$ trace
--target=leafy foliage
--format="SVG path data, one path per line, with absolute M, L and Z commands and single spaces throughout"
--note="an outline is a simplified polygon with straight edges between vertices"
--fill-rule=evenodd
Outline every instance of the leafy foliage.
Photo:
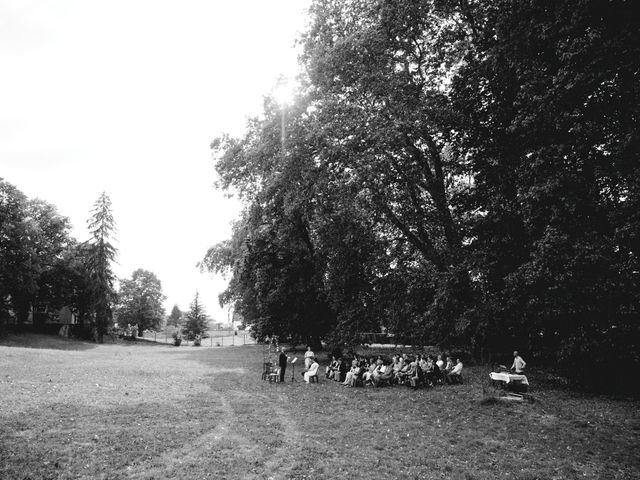
M 207 334 L 209 326 L 209 319 L 203 306 L 200 302 L 198 292 L 196 292 L 194 299 L 191 304 L 189 310 L 185 316 L 185 322 L 182 331 L 184 335 L 186 335 L 189 340 L 193 340 L 198 335 L 204 338 Z
M 566 0 L 547 4 L 543 2 L 341 1 L 317 0 L 312 4 L 310 27 L 302 39 L 304 72 L 295 104 L 283 110 L 267 97 L 263 116 L 250 122 L 243 138 L 222 137 L 212 142 L 221 187 L 237 192 L 247 205 L 230 239 L 209 250 L 202 265 L 231 275 L 229 287 L 220 301 L 233 304 L 260 336 L 276 334 L 300 339 L 321 337 L 343 343 L 358 342 L 362 332 L 386 330 L 404 341 L 465 347 L 484 359 L 516 348 L 549 363 L 557 362 L 581 381 L 606 380 L 616 362 L 624 361 L 635 372 L 640 366 L 638 258 L 639 138 L 640 29 L 629 2 Z
M 62 285 L 57 280 L 55 276 L 65 260 L 64 252 L 73 245 L 69 233 L 69 219 L 60 215 L 54 206 L 38 199 L 29 199 L 15 187 L 7 182 L 0 180 L 0 318 L 3 324 L 7 319 L 10 309 L 14 312 L 20 325 L 25 322 L 31 309 L 35 312 L 34 322 L 41 321 L 40 312 L 62 307 L 59 297 L 64 296 Z M 61 292 L 55 294 L 56 289 Z
M 638 309 L 638 258 L 637 241 L 638 135 L 639 31 L 628 2 L 565 1 L 547 5 L 537 2 L 499 2 L 486 10 L 484 27 L 477 37 L 476 50 L 468 55 L 452 87 L 456 106 L 467 120 L 460 127 L 458 150 L 472 152 L 475 185 L 467 200 L 487 212 L 474 226 L 476 266 L 485 294 L 483 304 L 490 306 L 487 314 L 499 318 L 500 330 L 478 323 L 477 331 L 495 348 L 505 337 L 513 343 L 558 359 L 585 382 L 609 381 L 619 362 L 638 368 Z
M 137 324 L 139 335 L 146 329 L 155 330 L 159 329 L 162 325 L 165 313 L 163 303 L 166 298 L 162 291 L 162 286 L 160 281 L 154 273 L 143 269 L 138 269 L 132 273 L 131 279 L 122 279 L 118 294 L 118 303 L 115 314 L 119 324 Z
M 167 319 L 167 324 L 175 327 L 179 327 L 183 320 L 183 313 L 180 309 L 176 303 L 172 309 Z

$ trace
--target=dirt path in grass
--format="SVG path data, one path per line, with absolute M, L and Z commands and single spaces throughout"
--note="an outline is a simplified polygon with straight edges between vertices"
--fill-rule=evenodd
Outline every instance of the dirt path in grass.
M 218 417 L 222 419 L 215 427 L 178 448 L 165 452 L 162 456 L 123 471 L 128 478 L 137 479 L 180 478 L 182 471 L 192 466 L 218 462 L 222 464 L 231 459 L 237 464 L 254 465 L 253 469 L 246 472 L 242 478 L 280 480 L 289 478 L 302 443 L 302 436 L 297 424 L 283 406 L 286 398 L 279 393 L 275 396 L 237 390 L 216 394 L 215 402 L 218 406 Z M 240 407 L 244 404 L 256 404 L 268 405 L 268 414 L 264 419 L 267 427 L 272 433 L 273 442 L 265 442 L 265 437 L 259 433 L 260 425 L 256 424 L 260 419 L 248 418 L 242 414 Z
M 285 411 L 282 407 L 276 405 L 274 411 L 277 420 L 283 427 L 284 442 L 282 446 L 275 451 L 270 457 L 265 464 L 265 473 L 267 477 L 274 480 L 278 480 L 288 478 L 295 464 L 295 459 L 298 458 L 298 453 L 301 449 L 302 441 L 302 434 L 299 426 L 291 417 L 289 412 Z
M 125 471 L 131 479 L 153 479 L 176 475 L 180 476 L 178 471 L 183 464 L 197 464 L 210 453 L 215 450 L 219 443 L 228 437 L 230 432 L 233 418 L 233 410 L 228 400 L 223 395 L 218 395 L 216 400 L 219 404 L 222 420 L 215 428 L 195 438 L 195 440 L 185 444 L 181 448 L 173 449 L 154 459 L 150 462 L 139 465 L 134 468 L 130 467 Z

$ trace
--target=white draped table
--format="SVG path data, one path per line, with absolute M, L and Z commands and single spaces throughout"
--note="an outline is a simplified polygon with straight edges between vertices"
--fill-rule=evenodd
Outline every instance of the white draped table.
M 490 372 L 490 378 L 495 381 L 499 381 L 504 382 L 508 384 L 514 382 L 516 382 L 525 385 L 529 385 L 528 381 L 526 376 L 521 374 L 517 374 L 494 372 Z

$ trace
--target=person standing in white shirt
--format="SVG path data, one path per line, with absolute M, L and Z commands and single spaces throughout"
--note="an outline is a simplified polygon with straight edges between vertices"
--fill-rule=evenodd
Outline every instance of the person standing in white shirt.
M 310 346 L 307 346 L 307 351 L 306 351 L 304 356 L 305 360 L 305 368 L 309 369 L 312 363 L 312 360 L 315 356 L 314 352 L 312 351 Z
M 518 353 L 518 351 L 514 351 L 513 353 L 514 357 L 513 366 L 512 364 L 511 370 L 515 371 L 516 374 L 520 374 L 524 373 L 524 370 L 526 366 L 526 363 Z

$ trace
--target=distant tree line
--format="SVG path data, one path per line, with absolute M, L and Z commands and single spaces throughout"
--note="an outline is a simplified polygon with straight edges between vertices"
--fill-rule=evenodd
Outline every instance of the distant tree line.
M 56 207 L 40 199 L 30 199 L 10 183 L 0 179 L 0 332 L 10 325 L 21 330 L 30 318 L 34 331 L 43 331 L 47 320 L 54 320 L 61 308 L 66 307 L 78 318 L 72 334 L 101 342 L 108 329 L 118 322 L 138 325 L 139 330 L 160 328 L 164 320 L 163 295 L 160 281 L 153 273 L 142 269 L 135 270 L 131 279 L 122 279 L 118 290 L 112 267 L 117 252 L 112 243 L 115 225 L 109 197 L 103 192 L 94 204 L 88 224 L 89 240 L 80 243 L 71 236 L 69 219 L 59 214 Z
M 301 85 L 293 105 L 282 106 L 267 97 L 263 115 L 251 121 L 243 138 L 219 137 L 212 144 L 220 186 L 238 195 L 246 205 L 229 238 L 209 249 L 202 263 L 206 269 L 231 274 L 220 303 L 233 305 L 258 336 L 281 335 L 310 342 L 357 343 L 364 332 L 389 332 L 399 341 L 462 348 L 484 360 L 516 348 L 571 373 L 574 379 L 593 384 L 639 369 L 640 243 L 640 25 L 629 0 L 479 1 L 315 0 L 311 6 L 309 27 L 303 38 Z

